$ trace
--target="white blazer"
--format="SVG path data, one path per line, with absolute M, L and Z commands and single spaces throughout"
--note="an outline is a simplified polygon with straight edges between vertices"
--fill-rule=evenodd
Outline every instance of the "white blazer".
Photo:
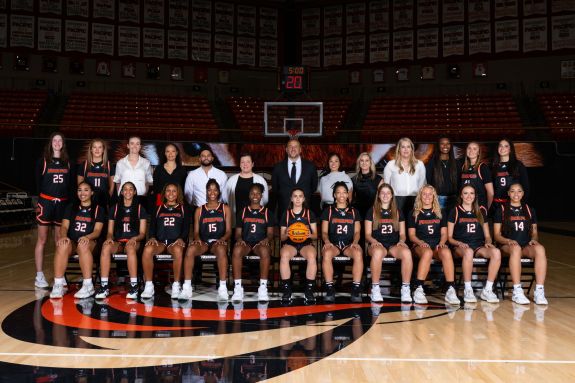
M 232 213 L 232 226 L 235 227 L 236 212 L 235 189 L 236 188 L 239 176 L 239 173 L 230 177 L 227 182 L 223 194 L 223 201 L 229 205 Z M 261 176 L 253 172 L 253 182 L 262 184 L 264 186 L 264 190 L 261 203 L 264 207 L 268 202 L 269 194 L 267 181 Z

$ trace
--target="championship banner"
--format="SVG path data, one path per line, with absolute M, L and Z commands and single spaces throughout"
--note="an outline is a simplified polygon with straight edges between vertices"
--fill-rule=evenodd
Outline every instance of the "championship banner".
M 484 53 L 490 54 L 492 52 L 491 45 L 491 23 L 478 23 L 476 24 L 469 24 L 468 29 L 468 45 L 469 55 Z
M 312 40 L 302 40 L 301 45 L 301 59 L 302 65 L 314 68 L 318 68 L 321 64 L 320 61 L 321 49 L 321 45 L 320 40 L 316 39 Z
M 455 25 L 453 26 L 446 26 L 442 28 L 443 40 L 443 57 L 458 55 L 465 55 L 465 30 L 463 25 Z
M 86 18 L 89 17 L 89 0 L 66 0 L 66 15 L 74 17 L 82 17 Z
M 523 16 L 538 15 L 545 15 L 547 12 L 547 0 L 523 0 Z
M 414 60 L 414 51 L 413 30 L 408 31 L 401 31 L 393 33 L 393 61 L 408 60 Z
M 264 37 L 277 38 L 278 18 L 278 10 L 275 8 L 260 7 L 259 12 L 259 36 Z
M 302 10 L 301 17 L 301 35 L 303 38 L 308 37 L 316 37 L 320 35 L 320 24 L 321 14 L 319 8 L 307 8 Z
M 438 12 L 438 0 L 418 0 L 417 9 L 417 25 L 420 26 L 428 24 L 438 24 Z
M 34 37 L 35 25 L 33 16 L 16 15 L 12 14 L 10 17 L 10 47 L 15 47 L 34 48 Z
M 443 4 L 442 21 L 444 23 L 456 22 L 460 23 L 464 21 L 464 0 L 443 0 Z
M 256 36 L 256 6 L 250 6 L 238 5 L 237 10 L 237 34 L 251 36 Z
M 104 18 L 114 20 L 115 18 L 115 0 L 93 0 L 93 18 Z
M 234 4 L 218 2 L 216 2 L 214 6 L 215 8 L 215 33 L 225 33 L 234 34 Z
M 88 53 L 88 33 L 89 27 L 88 22 L 69 20 L 65 20 L 65 52 L 75 52 Z
M 365 33 L 366 8 L 364 3 L 355 3 L 346 5 L 346 34 L 361 33 Z M 365 37 L 364 39 L 364 54 L 365 52 Z
M 385 30 L 389 30 L 389 18 L 390 14 L 389 1 L 387 0 L 378 0 L 369 2 L 369 32 L 375 32 Z
M 156 58 L 163 59 L 165 51 L 164 34 L 164 30 L 156 28 L 143 28 L 143 58 Z
M 11 0 L 11 7 L 10 7 L 12 11 L 20 11 L 33 12 L 34 10 L 34 0 Z
M 356 35 L 354 36 L 346 36 L 346 65 L 357 64 L 365 64 L 365 35 Z
M 61 52 L 62 48 L 62 24 L 61 19 L 38 18 L 38 50 L 51 51 Z
M 192 32 L 191 37 L 191 56 L 193 61 L 200 62 L 211 62 L 211 34 L 204 32 Z
M 172 60 L 188 60 L 188 32 L 180 30 L 168 30 L 168 39 L 167 43 L 168 47 L 167 51 L 168 59 Z
M 256 39 L 247 37 L 236 37 L 236 65 L 242 65 L 255 66 L 256 46 Z
M 198 30 L 211 32 L 211 17 L 212 13 L 211 6 L 211 1 L 203 0 L 192 0 L 192 11 L 191 26 L 193 30 Z
M 575 11 L 575 3 L 571 0 L 551 0 L 551 4 L 552 12 L 554 13 L 568 11 Z
M 7 15 L 5 14 L 0 14 L 0 48 L 7 48 L 7 33 L 8 27 L 7 23 L 8 23 Z
M 523 52 L 538 51 L 547 51 L 548 45 L 547 32 L 548 34 L 547 24 L 547 20 L 546 16 L 541 18 L 525 19 L 523 21 Z
M 331 38 L 325 38 L 323 41 L 323 67 L 338 66 L 342 65 L 342 37 L 333 37 Z
M 169 17 L 169 27 L 175 27 L 188 28 L 189 22 L 189 16 L 188 18 L 189 10 L 189 0 L 169 0 L 169 7 L 168 11 Z
M 115 26 L 106 24 L 92 23 L 91 44 L 91 54 L 102 54 L 110 56 L 114 56 L 114 30 Z
M 438 53 L 439 35 L 438 28 L 429 28 L 427 29 L 419 29 L 417 32 L 417 59 L 432 58 L 438 58 Z
M 468 22 L 485 21 L 491 21 L 490 14 L 490 0 L 468 0 Z
M 220 35 L 216 34 L 214 38 L 214 63 L 220 63 L 233 64 L 234 54 L 234 37 L 227 35 Z
M 271 39 L 260 39 L 258 47 L 259 49 L 259 59 L 258 63 L 259 67 L 264 67 L 277 68 L 278 57 L 278 53 L 277 40 Z
M 118 55 L 123 56 L 140 57 L 140 27 L 118 26 Z
M 390 62 L 390 33 L 380 33 L 378 34 L 371 34 L 369 37 L 370 42 L 369 45 L 369 54 L 370 58 L 369 61 L 371 65 L 371 63 Z
M 552 17 L 552 50 L 567 49 L 571 49 L 575 48 L 575 15 L 568 15 L 564 16 L 556 16 Z
M 509 20 L 507 21 L 499 21 L 495 22 L 495 53 L 498 53 L 510 51 L 519 51 L 519 33 L 518 20 Z
M 39 12 L 42 13 L 50 13 L 60 15 L 62 14 L 62 0 L 39 0 Z
M 323 36 L 337 36 L 342 35 L 343 31 L 343 6 L 339 5 L 334 6 L 329 6 L 324 8 L 323 13 Z
M 144 23 L 149 24 L 157 24 L 164 25 L 164 0 L 144 0 L 143 17 L 144 15 Z
M 401 28 L 413 28 L 413 6 L 414 8 L 413 0 L 393 0 L 393 29 L 395 30 Z
M 517 6 L 517 0 L 495 0 L 494 5 L 495 19 L 506 17 L 517 17 L 518 13 Z
M 120 0 L 118 4 L 118 17 L 120 22 L 125 22 L 140 23 L 140 0 Z

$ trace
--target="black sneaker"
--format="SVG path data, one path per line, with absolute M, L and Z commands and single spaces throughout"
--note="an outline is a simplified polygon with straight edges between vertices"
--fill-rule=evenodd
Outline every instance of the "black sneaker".
M 110 294 L 110 291 L 109 284 L 105 284 L 107 285 L 101 285 L 96 291 L 95 299 L 103 299 L 107 298 Z
M 307 304 L 313 304 L 316 302 L 316 298 L 315 298 L 313 286 L 306 286 L 304 293 L 304 297 L 306 305 Z
M 333 285 L 334 284 L 326 284 L 325 289 L 324 303 L 325 302 L 331 303 L 335 302 L 335 289 Z
M 361 303 L 362 301 L 361 293 L 361 289 L 360 285 L 353 284 L 352 286 L 351 297 L 351 301 L 355 303 Z
M 292 293 L 290 284 L 288 283 L 283 283 L 282 288 L 282 302 L 285 303 L 289 303 L 291 300 Z
M 132 284 L 131 282 L 127 295 L 126 294 L 126 299 L 137 299 L 138 295 L 138 284 L 136 283 Z

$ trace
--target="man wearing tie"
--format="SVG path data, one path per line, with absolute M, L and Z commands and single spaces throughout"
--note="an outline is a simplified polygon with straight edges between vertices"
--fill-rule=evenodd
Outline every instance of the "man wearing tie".
M 288 208 L 291 196 L 291 192 L 293 188 L 298 187 L 304 191 L 306 202 L 310 206 L 312 193 L 317 190 L 318 180 L 317 170 L 314 164 L 310 161 L 301 158 L 301 145 L 297 139 L 291 139 L 286 145 L 287 160 L 281 161 L 275 165 L 272 174 L 272 189 L 275 194 L 277 201 L 277 207 L 276 212 L 280 218 Z

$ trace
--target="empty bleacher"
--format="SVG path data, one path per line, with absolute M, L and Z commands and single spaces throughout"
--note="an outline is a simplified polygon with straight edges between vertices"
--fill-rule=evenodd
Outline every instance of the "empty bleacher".
M 557 139 L 575 139 L 575 94 L 571 93 L 549 93 L 547 94 L 541 94 L 537 96 L 538 103 L 544 115 L 547 124 L 553 137 Z
M 48 93 L 44 90 L 18 91 L 12 90 L 0 90 L 0 134 L 3 136 L 32 136 L 35 126 L 38 122 L 39 117 L 46 103 Z

